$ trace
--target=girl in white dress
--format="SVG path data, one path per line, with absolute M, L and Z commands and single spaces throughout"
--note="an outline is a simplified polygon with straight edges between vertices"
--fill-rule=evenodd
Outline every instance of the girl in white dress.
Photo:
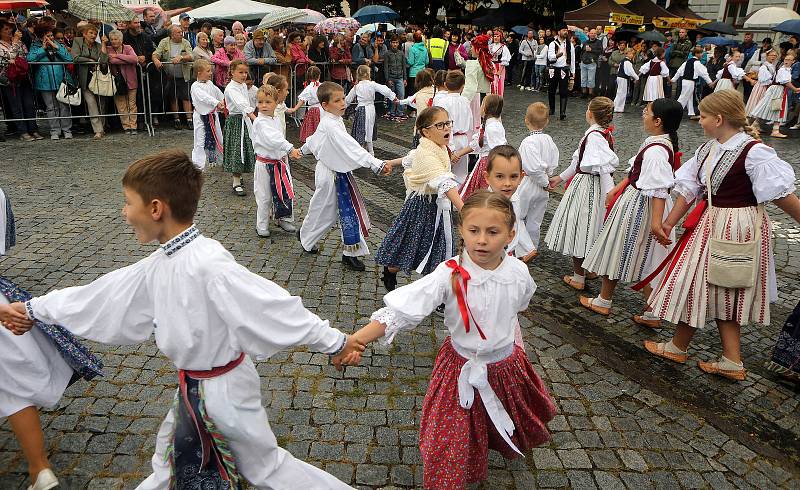
M 585 272 L 582 264 L 586 255 L 591 248 L 601 229 L 605 212 L 605 204 L 606 195 L 613 187 L 612 175 L 620 161 L 613 149 L 613 139 L 609 129 L 613 116 L 613 102 L 605 97 L 598 97 L 591 100 L 586 111 L 586 119 L 590 126 L 580 141 L 579 148 L 574 152 L 570 167 L 560 174 L 550 179 L 550 190 L 554 189 L 561 183 L 574 177 L 569 184 L 557 208 L 545 238 L 545 242 L 550 249 L 572 257 L 573 267 L 573 274 L 562 277 L 565 283 L 577 290 L 583 290 L 585 286 Z
M 758 70 L 758 78 L 748 99 L 745 108 L 747 116 L 751 121 L 754 119 L 753 112 L 763 97 L 766 91 L 772 84 L 777 70 L 775 66 L 778 56 L 777 52 L 771 50 L 766 53 L 767 63 L 762 63 Z
M 666 64 L 663 60 L 664 54 L 664 48 L 658 47 L 653 50 L 654 58 L 642 65 L 640 69 L 640 74 L 644 75 L 648 75 L 642 98 L 643 101 L 648 102 L 656 100 L 664 97 L 663 82 L 663 77 L 669 77 L 669 70 Z
M 791 67 L 794 62 L 795 58 L 793 54 L 787 54 L 784 58 L 783 65 L 778 68 L 770 85 L 753 111 L 752 117 L 762 119 L 765 123 L 772 124 L 772 131 L 770 136 L 777 138 L 787 138 L 787 136 L 781 133 L 779 128 L 786 121 L 789 110 L 789 92 L 794 93 L 800 92 L 800 87 L 796 87 L 792 84 Z
M 716 77 L 714 91 L 730 89 L 736 90 L 739 82 L 741 81 L 745 74 L 744 70 L 738 66 L 742 58 L 742 54 L 739 52 L 735 52 L 731 57 L 729 61 L 724 64 L 722 69 L 717 72 Z
M 489 152 L 496 147 L 507 143 L 505 130 L 501 119 L 503 107 L 503 99 L 500 95 L 489 94 L 484 99 L 481 105 L 481 114 L 483 121 L 478 131 L 472 134 L 470 145 L 454 153 L 452 157 L 453 161 L 457 161 L 464 155 L 474 152 L 478 153 L 479 160 L 470 173 L 460 190 L 461 198 L 465 199 L 477 190 L 489 187 L 484 175 L 486 169 Z
M 580 296 L 580 305 L 605 316 L 610 314 L 613 295 L 618 282 L 628 283 L 641 281 L 661 263 L 671 249 L 667 242 L 674 240 L 674 236 L 668 238 L 660 235 L 664 214 L 672 209 L 672 200 L 669 193 L 674 183 L 678 144 L 677 132 L 683 115 L 683 108 L 680 102 L 664 98 L 648 104 L 642 114 L 642 124 L 649 137 L 645 139 L 636 156 L 629 160 L 628 176 L 609 192 L 606 199 L 608 214 L 598 237 L 585 259 L 584 268 L 602 277 L 602 285 L 599 296 L 592 298 Z M 652 327 L 659 326 L 659 319 L 647 313 L 633 317 L 635 322 Z M 643 290 L 646 299 L 653 290 L 648 283 Z M 657 286 L 658 279 L 651 279 Z
M 346 97 L 347 105 L 357 101 L 357 106 L 351 132 L 353 137 L 359 144 L 364 145 L 369 153 L 374 155 L 373 143 L 377 138 L 377 121 L 374 103 L 376 94 L 381 94 L 389 101 L 393 102 L 398 101 L 395 93 L 386 86 L 370 80 L 370 67 L 362 64 L 357 70 L 357 81 Z
M 661 237 L 668 236 L 695 200 L 700 201 L 684 222 L 685 232 L 676 245 L 665 276 L 648 300 L 653 314 L 679 326 L 669 342 L 645 341 L 645 348 L 654 355 L 682 363 L 686 362 L 688 347 L 696 331 L 705 327 L 710 320 L 715 320 L 721 337 L 722 357 L 716 362 L 698 362 L 698 367 L 706 372 L 737 380 L 746 379 L 740 351 L 740 330 L 742 325 L 753 323 L 770 325 L 769 303 L 778 297 L 771 240 L 772 225 L 763 207 L 770 200 L 800 224 L 800 201 L 795 194 L 795 176 L 791 165 L 779 158 L 773 149 L 758 141 L 758 130 L 747 125 L 741 95 L 734 91 L 726 90 L 710 94 L 700 102 L 700 123 L 710 140 L 697 150 L 694 157 L 677 171 L 675 190 L 678 196 L 671 212 L 662 225 Z M 722 268 L 726 254 L 716 256 L 714 264 L 710 264 L 709 241 L 713 239 L 754 243 L 751 287 L 730 288 L 720 284 L 734 284 L 714 276 L 729 269 Z M 711 181 L 711 209 L 705 198 Z

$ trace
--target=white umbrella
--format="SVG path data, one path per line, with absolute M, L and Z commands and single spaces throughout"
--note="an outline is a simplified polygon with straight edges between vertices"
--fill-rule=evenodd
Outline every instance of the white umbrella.
M 291 7 L 287 7 L 269 13 L 263 17 L 256 29 L 267 29 L 287 23 L 292 22 L 296 19 L 304 16 L 306 14 L 300 9 Z
M 308 9 L 299 9 L 303 12 L 303 16 L 299 18 L 293 20 L 293 23 L 298 24 L 316 24 L 326 19 L 326 16 L 323 14 L 314 10 Z
M 203 20 L 207 19 L 232 21 L 236 20 L 243 21 L 260 19 L 271 12 L 285 8 L 276 5 L 272 5 L 252 0 L 220 0 L 194 9 L 190 11 L 191 18 L 195 20 Z M 178 14 L 171 19 L 174 24 L 179 24 Z
M 366 32 L 370 32 L 370 33 L 374 32 L 378 29 L 379 23 L 373 23 L 371 24 L 367 24 L 361 27 L 355 34 L 360 35 Z M 386 23 L 389 31 L 402 30 L 404 28 Z
M 786 20 L 795 19 L 800 19 L 800 14 L 788 8 L 776 7 L 767 7 L 758 10 L 751 14 L 744 22 L 744 29 L 770 28 Z

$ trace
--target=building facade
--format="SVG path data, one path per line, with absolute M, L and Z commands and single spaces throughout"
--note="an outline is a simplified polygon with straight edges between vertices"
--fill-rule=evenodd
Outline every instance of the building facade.
M 800 11 L 800 0 L 689 0 L 688 5 L 693 11 L 705 18 L 728 23 L 741 28 L 745 19 L 749 14 L 765 7 L 779 7 L 788 8 L 796 11 Z

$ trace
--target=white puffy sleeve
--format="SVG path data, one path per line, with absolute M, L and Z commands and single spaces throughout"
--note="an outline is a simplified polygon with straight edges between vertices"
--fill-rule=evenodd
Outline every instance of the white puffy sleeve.
M 781 67 L 778 71 L 776 78 L 776 83 L 781 84 L 785 84 L 791 82 L 791 74 L 790 70 Z
M 699 169 L 699 163 L 697 159 L 697 150 L 694 156 L 689 160 L 681 165 L 675 174 L 675 191 L 682 195 L 687 202 L 691 202 L 700 194 L 702 187 L 702 183 L 698 180 L 697 176 Z
M 305 345 L 317 352 L 333 353 L 340 349 L 346 340 L 345 334 L 330 326 L 328 322 L 305 308 L 300 297 L 293 296 L 276 284 L 256 274 L 237 264 L 231 264 L 208 281 L 206 288 L 213 307 L 238 343 L 238 348 L 251 355 L 268 357 L 289 347 Z
M 502 49 L 501 58 L 501 64 L 505 66 L 509 65 L 511 60 L 511 56 L 510 51 L 507 46 L 504 45 Z
M 390 344 L 398 332 L 412 329 L 428 316 L 436 307 L 444 302 L 447 295 L 450 282 L 450 270 L 443 262 L 431 273 L 405 286 L 395 289 L 384 296 L 385 307 L 378 310 L 372 314 L 371 320 L 379 322 L 386 326 L 385 335 L 380 342 L 384 344 Z
M 210 82 L 203 83 L 196 81 L 191 85 L 191 99 L 196 111 L 200 114 L 205 115 L 213 111 L 223 98 L 223 97 L 219 89 Z M 219 97 L 215 98 L 215 93 L 208 86 L 209 85 L 214 88 L 219 93 Z
M 356 85 L 354 85 L 348 93 L 345 99 L 345 102 L 349 105 L 353 103 L 356 99 Z
M 665 62 L 663 61 L 660 62 L 661 70 L 661 76 L 669 76 L 669 70 Z
M 709 85 L 713 83 L 708 73 L 706 66 L 701 63 L 695 63 L 695 74 L 699 77 L 703 79 Z
M 791 165 L 777 156 L 774 149 L 766 145 L 759 143 L 750 148 L 745 161 L 745 170 L 751 180 L 754 194 L 759 203 L 770 201 L 784 197 L 795 192 L 795 174 Z
M 671 80 L 674 84 L 678 79 L 683 77 L 684 71 L 687 63 L 691 62 L 694 60 L 689 60 L 685 62 L 676 70 L 676 72 L 674 76 L 673 76 Z
M 228 105 L 228 109 L 230 113 L 247 115 L 254 112 L 254 107 L 250 104 L 250 99 L 247 93 L 237 89 L 233 84 L 229 84 L 225 91 L 226 102 Z
M 431 188 L 437 190 L 437 198 L 443 198 L 449 190 L 460 187 L 460 185 L 456 179 L 455 175 L 451 171 L 440 175 L 430 180 L 427 185 Z
M 33 298 L 26 304 L 29 316 L 45 323 L 61 325 L 77 336 L 105 344 L 127 345 L 145 342 L 154 331 L 154 302 L 149 293 L 147 282 L 147 277 L 151 256 L 131 265 L 111 272 L 86 285 L 55 290 L 42 296 Z
M 532 183 L 540 187 L 547 187 L 549 184 L 549 174 L 548 176 L 549 165 L 539 148 L 533 141 L 523 141 L 519 149 L 522 160 L 522 167 L 526 175 L 530 178 Z
M 566 181 L 574 176 L 577 172 L 577 166 L 579 150 L 577 148 L 572 155 L 571 164 L 558 176 L 563 180 L 561 181 Z
M 383 169 L 384 162 L 372 155 L 366 150 L 344 129 L 330 128 L 332 129 L 323 131 L 318 130 L 307 139 L 301 150 L 305 154 L 311 153 L 325 166 L 336 172 L 349 172 L 361 167 L 370 169 L 377 174 Z
M 639 70 L 640 74 L 644 74 L 648 73 L 649 69 L 650 69 L 651 61 L 648 61 L 642 65 Z
M 745 73 L 743 69 L 735 65 L 731 64 L 728 69 L 731 74 L 732 78 L 738 81 L 742 79 L 744 77 Z
M 301 100 L 307 104 L 312 97 L 313 96 L 312 91 L 312 85 L 307 85 L 298 96 L 298 100 Z
M 765 85 L 771 82 L 773 75 L 765 64 L 759 67 L 758 74 L 758 82 Z
M 395 93 L 385 85 L 373 82 L 373 84 L 375 91 L 381 94 L 389 100 L 393 101 L 398 98 Z
M 608 143 L 604 137 L 596 132 L 590 132 L 587 137 L 583 158 L 580 164 L 580 169 L 586 172 L 594 172 L 600 174 L 612 174 L 615 170 L 619 163 L 619 159 L 615 152 L 611 149 Z
M 671 166 L 669 162 L 669 155 L 666 149 L 661 146 L 651 146 L 644 152 L 643 156 L 640 176 L 636 184 L 643 195 L 651 197 L 666 199 L 669 195 L 669 189 L 674 186 L 674 177 Z
M 523 293 L 520 297 L 520 303 L 517 307 L 517 311 L 520 312 L 527 310 L 531 299 L 536 290 L 537 286 L 534 281 L 527 269 L 527 266 L 525 266 L 526 271 L 525 278 L 525 285 Z

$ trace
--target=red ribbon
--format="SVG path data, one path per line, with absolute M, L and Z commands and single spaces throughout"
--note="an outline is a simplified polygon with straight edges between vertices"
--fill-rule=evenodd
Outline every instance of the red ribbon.
M 466 300 L 467 289 L 470 276 L 469 272 L 457 263 L 453 258 L 446 262 L 446 266 L 453 269 L 452 275 L 456 276 L 455 287 L 454 287 L 461 316 L 467 333 L 470 333 L 470 319 L 471 317 L 482 340 L 486 340 L 486 337 L 482 330 L 473 316 Z
M 283 194 L 284 187 L 287 195 L 290 200 L 294 200 L 294 194 L 291 182 L 288 175 L 286 164 L 283 160 L 270 159 L 260 156 L 256 156 L 257 161 L 273 165 L 273 178 L 276 188 L 276 192 L 281 203 L 284 203 Z
M 211 111 L 208 116 L 209 116 L 210 127 L 215 144 L 218 151 L 221 155 L 223 152 L 223 146 L 217 134 L 215 121 L 216 117 L 216 111 Z

